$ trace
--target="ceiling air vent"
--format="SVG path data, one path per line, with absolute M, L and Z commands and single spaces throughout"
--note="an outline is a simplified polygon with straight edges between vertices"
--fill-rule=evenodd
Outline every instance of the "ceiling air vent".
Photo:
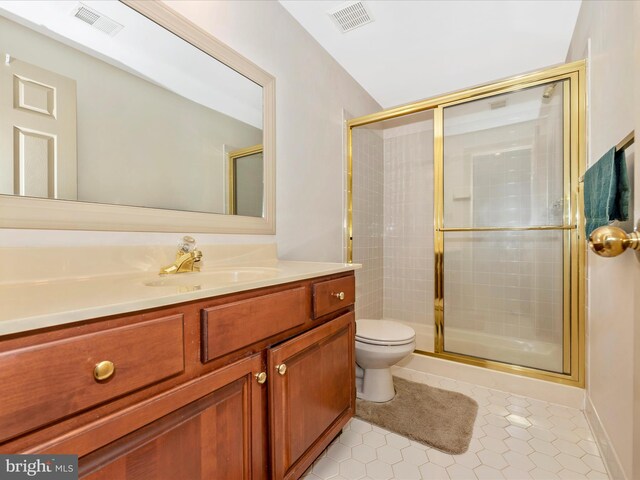
M 124 26 L 115 21 L 91 8 L 81 3 L 73 10 L 72 15 L 78 19 L 88 24 L 94 28 L 102 32 L 111 36 L 115 36 Z
M 365 6 L 362 1 L 350 1 L 334 9 L 327 12 L 334 21 L 342 33 L 345 33 L 369 23 L 373 21 L 372 17 Z

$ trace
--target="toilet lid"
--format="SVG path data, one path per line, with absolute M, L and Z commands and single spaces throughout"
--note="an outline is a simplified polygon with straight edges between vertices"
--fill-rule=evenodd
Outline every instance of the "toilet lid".
M 356 340 L 365 343 L 377 345 L 400 345 L 409 343 L 413 341 L 415 337 L 415 331 L 410 327 L 396 321 L 384 320 L 378 320 L 360 319 L 356 321 Z

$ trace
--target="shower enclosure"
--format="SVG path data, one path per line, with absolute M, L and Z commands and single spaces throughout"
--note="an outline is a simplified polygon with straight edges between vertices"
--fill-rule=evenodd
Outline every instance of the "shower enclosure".
M 419 353 L 574 385 L 584 385 L 583 273 L 584 249 L 579 179 L 584 167 L 584 62 L 578 62 L 357 118 L 348 122 L 349 173 L 348 180 L 348 258 L 365 266 L 358 274 L 356 313 L 359 318 L 388 318 L 406 323 L 416 330 Z

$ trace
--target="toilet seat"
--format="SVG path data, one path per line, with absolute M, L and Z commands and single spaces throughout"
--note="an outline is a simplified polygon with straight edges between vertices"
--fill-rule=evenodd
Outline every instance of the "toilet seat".
M 405 345 L 414 341 L 415 337 L 415 331 L 410 327 L 398 322 L 387 320 L 378 320 L 360 319 L 356 321 L 356 341 L 372 345 L 386 345 L 390 346 L 397 345 Z

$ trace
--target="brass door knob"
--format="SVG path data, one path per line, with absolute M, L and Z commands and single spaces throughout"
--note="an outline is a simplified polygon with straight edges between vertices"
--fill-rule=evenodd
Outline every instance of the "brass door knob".
M 281 375 L 285 375 L 287 368 L 286 364 L 283 363 L 276 366 L 276 368 L 277 372 Z
M 267 375 L 266 372 L 262 372 L 255 374 L 255 376 L 258 384 L 263 384 L 265 383 L 267 379 Z
M 627 248 L 631 248 L 635 250 L 640 250 L 640 234 L 635 231 L 629 234 L 619 228 L 611 226 L 600 227 L 593 231 L 589 238 L 589 246 L 594 253 L 604 257 L 613 257 L 619 255 L 624 252 Z
M 344 300 L 345 296 L 345 293 L 343 292 L 339 292 L 337 293 L 331 293 L 331 295 L 339 299 L 340 300 Z
M 109 379 L 115 372 L 115 366 L 113 362 L 109 361 L 101 361 L 95 365 L 93 373 L 95 380 L 99 381 L 103 381 Z

